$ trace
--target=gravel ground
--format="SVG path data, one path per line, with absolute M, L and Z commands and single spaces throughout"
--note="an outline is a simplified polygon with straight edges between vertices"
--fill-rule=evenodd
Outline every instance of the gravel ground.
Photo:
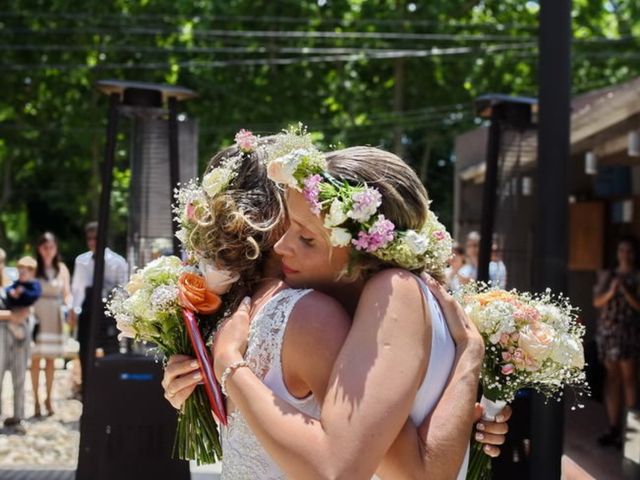
M 53 401 L 54 415 L 49 417 L 45 416 L 37 418 L 33 417 L 34 410 L 33 395 L 29 372 L 25 381 L 26 399 L 25 411 L 26 417 L 26 434 L 17 434 L 10 428 L 0 428 L 0 466 L 14 468 L 39 465 L 56 468 L 70 468 L 75 469 L 79 445 L 79 422 L 83 404 L 72 398 L 71 371 L 63 368 L 62 362 L 59 362 L 55 371 L 52 397 Z M 2 420 L 13 414 L 13 393 L 10 374 L 6 371 L 2 392 Z M 44 371 L 40 379 L 40 399 L 42 404 L 45 397 Z

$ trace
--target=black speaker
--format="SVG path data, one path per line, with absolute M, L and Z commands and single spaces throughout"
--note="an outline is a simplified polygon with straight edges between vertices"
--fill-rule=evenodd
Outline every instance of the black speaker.
M 84 404 L 78 464 L 75 480 L 154 480 L 159 479 L 190 480 L 189 462 L 172 459 L 173 441 L 176 429 L 177 413 L 164 398 L 160 382 L 163 374 L 161 365 L 152 358 L 127 354 L 115 354 L 96 359 L 88 398 L 89 402 Z

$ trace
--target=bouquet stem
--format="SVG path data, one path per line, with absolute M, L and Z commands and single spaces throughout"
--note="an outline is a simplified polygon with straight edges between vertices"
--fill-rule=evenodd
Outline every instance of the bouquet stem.
M 216 424 L 212 413 L 207 394 L 202 386 L 198 386 L 190 397 L 186 400 L 182 411 L 179 415 L 174 447 L 174 457 L 186 460 L 194 460 L 199 464 L 211 464 L 222 458 L 222 451 Z
M 466 478 L 468 480 L 489 480 L 492 478 L 491 465 L 491 458 L 483 452 L 483 445 L 475 441 L 472 447 L 471 456 Z M 484 406 L 483 420 L 491 421 L 495 421 L 495 417 L 505 408 L 506 402 L 499 400 L 490 400 L 483 396 L 480 403 Z

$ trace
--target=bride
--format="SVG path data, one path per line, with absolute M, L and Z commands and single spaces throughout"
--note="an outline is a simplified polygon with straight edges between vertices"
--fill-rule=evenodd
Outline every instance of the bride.
M 218 335 L 215 366 L 236 410 L 231 416 L 228 430 L 223 433 L 223 476 L 230 478 L 335 477 L 368 478 L 376 471 L 385 478 L 409 478 L 427 472 L 430 478 L 453 478 L 458 472 L 468 444 L 482 345 L 477 334 L 465 324 L 466 317 L 432 280 L 428 290 L 419 278 L 397 267 L 410 266 L 416 273 L 427 266 L 379 259 L 370 252 L 331 245 L 332 232 L 314 212 L 306 197 L 292 188 L 287 196 L 291 225 L 276 247 L 288 285 L 268 277 L 273 274 L 268 242 L 261 246 L 263 282 L 254 289 L 251 329 L 245 363 L 243 356 L 250 316 L 241 310 Z M 395 156 L 379 150 L 362 148 L 330 153 L 325 177 L 355 185 L 372 184 L 381 195 L 380 204 L 370 208 L 393 222 L 397 229 L 420 231 L 429 219 L 427 194 L 411 170 Z M 163 383 L 173 405 L 179 407 L 199 380 L 189 358 L 171 358 Z M 501 443 L 505 425 L 484 425 L 486 443 Z M 243 195 L 241 184 L 246 178 L 240 170 L 227 194 Z M 457 342 L 455 348 L 431 289 L 442 304 Z M 241 169 L 259 155 L 257 151 L 242 161 Z M 232 270 L 233 263 L 220 258 L 219 263 Z M 350 321 L 341 306 L 355 317 L 350 331 Z M 305 145 L 309 152 L 315 152 L 310 144 Z M 265 212 L 254 208 L 252 214 Z

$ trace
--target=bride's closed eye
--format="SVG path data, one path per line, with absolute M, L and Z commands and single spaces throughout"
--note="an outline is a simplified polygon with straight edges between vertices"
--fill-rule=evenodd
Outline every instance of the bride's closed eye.
M 299 238 L 302 243 L 307 246 L 313 246 L 314 242 L 314 239 L 312 238 L 308 238 L 301 235 L 300 234 Z

